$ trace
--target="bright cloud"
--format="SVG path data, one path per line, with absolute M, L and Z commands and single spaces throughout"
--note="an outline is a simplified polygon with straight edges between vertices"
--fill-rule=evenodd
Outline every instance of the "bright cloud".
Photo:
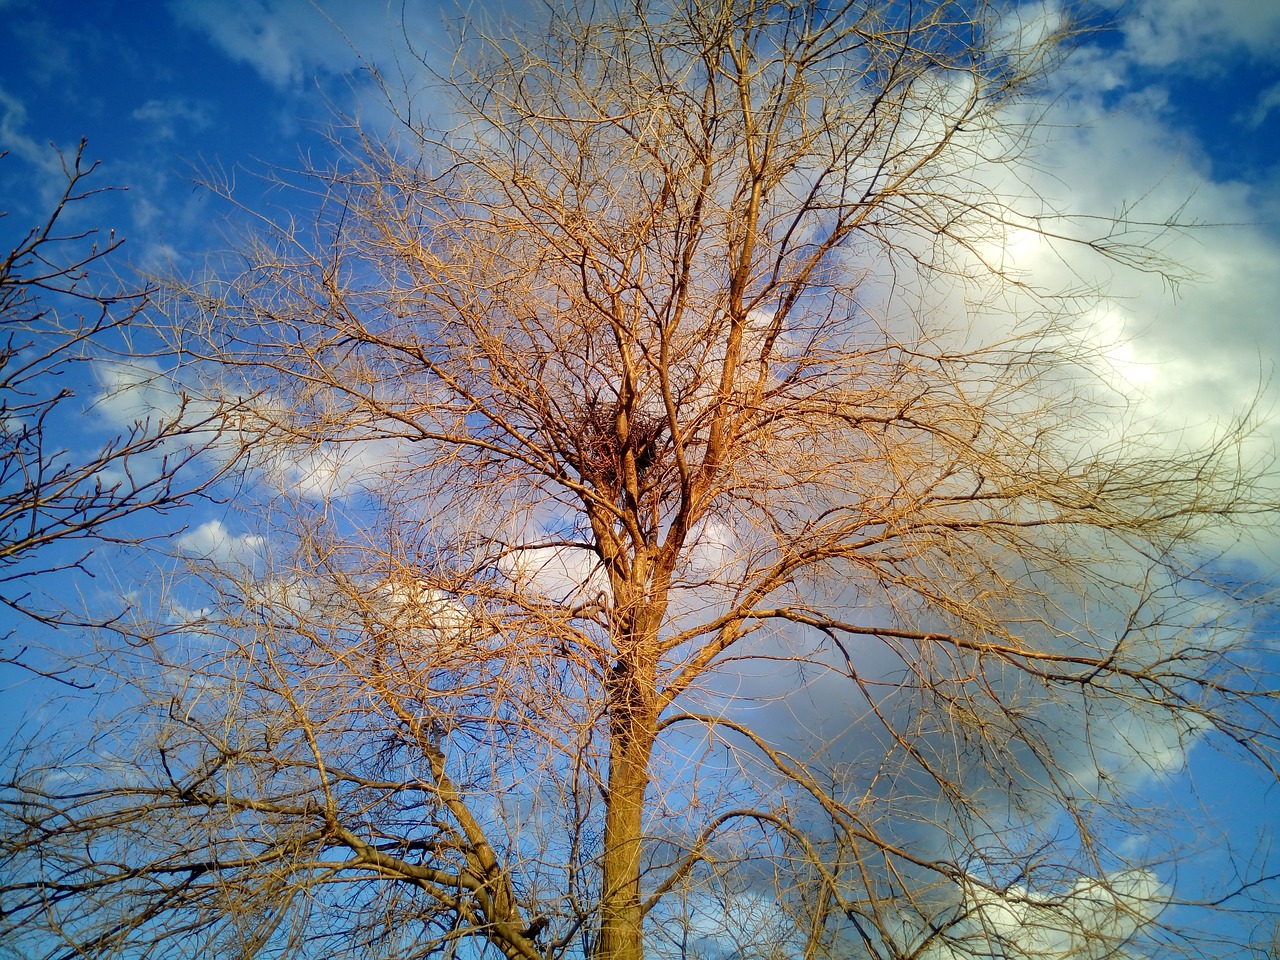
M 1032 207 L 1043 199 L 1050 229 L 1105 244 L 1144 243 L 1190 278 L 1176 287 L 1157 272 L 1141 272 L 1113 263 L 1080 245 L 1051 240 L 1021 229 L 992 239 L 985 255 L 1048 291 L 1083 290 L 1080 338 L 1095 350 L 1113 388 L 1145 432 L 1183 446 L 1206 443 L 1256 403 L 1265 418 L 1278 407 L 1272 365 L 1280 350 L 1275 304 L 1280 303 L 1280 234 L 1275 225 L 1280 206 L 1261 185 L 1214 177 L 1214 143 L 1199 143 L 1170 111 L 1168 90 L 1150 80 L 1150 67 L 1174 56 L 1209 61 L 1204 44 L 1230 45 L 1234 54 L 1220 52 L 1215 57 L 1264 55 L 1254 38 L 1280 36 L 1280 6 L 1221 2 L 1213 15 L 1200 3 L 1145 4 L 1120 23 L 1129 39 L 1125 48 L 1086 46 L 1054 79 L 1053 100 L 1041 127 L 1049 138 L 1026 162 L 1012 166 L 991 187 Z M 1263 459 L 1280 446 L 1280 427 L 1273 420 L 1257 434 L 1246 455 Z M 1277 103 L 1273 87 L 1261 91 L 1251 118 L 1261 124 Z M 1166 220 L 1186 226 L 1162 228 Z
M 275 86 L 286 87 L 302 83 L 310 71 L 345 72 L 354 60 L 353 54 L 324 18 L 316 16 L 306 0 L 261 0 L 252 4 L 228 0 L 178 0 L 171 5 L 178 18 L 207 33 L 212 41 L 229 56 L 247 64 Z
M 1171 67 L 1196 74 L 1227 69 L 1229 57 L 1243 51 L 1252 56 L 1274 58 L 1280 56 L 1280 5 L 1256 0 L 1142 0 L 1128 8 L 1123 23 L 1127 53 L 1146 66 Z
M 174 544 L 181 553 L 194 559 L 208 560 L 224 567 L 239 566 L 251 566 L 261 557 L 265 540 L 260 536 L 249 534 L 233 534 L 221 520 L 212 520 L 204 523 L 192 530 L 175 538 Z
M 351 444 L 272 449 L 263 445 L 255 453 L 257 466 L 264 468 L 263 476 L 278 489 L 314 500 L 338 499 L 374 489 L 381 485 L 402 461 L 403 453 L 398 442 L 372 439 Z
M 1036 893 L 1017 886 L 998 891 L 972 881 L 964 886 L 964 899 L 967 918 L 960 927 L 970 935 L 960 937 L 956 946 L 943 946 L 927 953 L 928 960 L 957 960 L 975 955 L 963 946 L 968 938 L 979 955 L 990 955 L 992 942 L 1003 948 L 1000 955 L 1011 960 L 1102 960 L 1135 956 L 1122 949 L 1141 929 L 1154 920 L 1168 900 L 1167 892 L 1152 873 L 1143 869 L 1113 874 L 1102 880 L 1081 877 L 1067 890 L 1058 894 Z
M 402 577 L 387 581 L 375 590 L 375 603 L 379 617 L 387 626 L 409 631 L 417 639 L 435 647 L 454 645 L 469 633 L 475 624 L 475 618 L 465 605 L 449 593 L 422 580 Z
M 607 575 L 594 554 L 586 548 L 531 545 L 512 549 L 499 564 L 499 570 L 519 588 L 524 589 L 545 600 L 572 607 L 592 602 L 609 596 Z
M 127 427 L 137 423 L 173 424 L 183 412 L 183 399 L 178 386 L 170 375 L 154 360 L 140 358 L 125 360 L 94 360 L 94 372 L 101 389 L 94 403 L 94 410 L 112 424 Z

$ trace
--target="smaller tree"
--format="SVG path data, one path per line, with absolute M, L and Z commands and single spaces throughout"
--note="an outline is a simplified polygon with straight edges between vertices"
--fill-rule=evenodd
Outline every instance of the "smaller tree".
M 144 511 L 165 511 L 182 503 L 212 480 L 210 470 L 197 471 L 194 459 L 212 440 L 219 410 L 208 404 L 197 405 L 171 387 L 139 404 L 127 404 L 122 426 L 118 418 L 107 438 L 73 451 L 70 441 L 72 418 L 82 414 L 79 391 L 95 382 L 92 364 L 106 360 L 127 364 L 135 373 L 114 384 L 98 381 L 103 392 L 144 387 L 144 373 L 155 359 L 137 351 L 135 335 L 152 302 L 153 289 L 121 281 L 105 264 L 124 242 L 111 230 L 104 239 L 98 230 L 67 227 L 68 209 L 115 188 L 90 185 L 99 163 L 86 161 L 84 139 L 70 161 L 63 157 L 64 188 L 45 221 L 27 231 L 0 262 L 0 602 L 25 620 L 52 625 L 85 624 L 86 616 L 38 598 L 35 583 L 60 573 L 84 572 L 95 544 L 139 541 L 136 524 L 125 530 L 119 521 Z M 0 661 L 20 662 L 28 645 L 15 643 L 16 627 L 3 634 Z

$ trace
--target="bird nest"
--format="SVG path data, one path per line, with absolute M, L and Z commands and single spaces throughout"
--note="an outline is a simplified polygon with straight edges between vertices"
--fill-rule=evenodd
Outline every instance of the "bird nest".
M 582 476 L 598 488 L 617 491 L 627 454 L 634 455 L 637 474 L 642 478 L 660 457 L 667 428 L 666 417 L 632 408 L 628 418 L 628 430 L 625 442 L 618 432 L 618 402 L 591 398 L 576 417 L 572 432 L 572 464 Z

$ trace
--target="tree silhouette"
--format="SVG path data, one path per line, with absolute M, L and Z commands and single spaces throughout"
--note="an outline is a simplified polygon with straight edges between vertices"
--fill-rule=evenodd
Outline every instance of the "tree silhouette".
M 84 415 L 86 397 L 72 410 L 78 392 L 95 381 L 89 367 L 96 361 L 128 361 L 139 372 L 147 362 L 126 337 L 144 324 L 154 290 L 126 285 L 110 272 L 109 260 L 124 242 L 112 232 L 102 239 L 98 230 L 65 226 L 70 209 L 109 189 L 90 183 L 98 164 L 84 160 L 86 143 L 82 140 L 73 158 L 62 163 L 65 184 L 45 222 L 30 229 L 0 261 L 0 601 L 25 628 L 33 623 L 85 626 L 87 614 L 71 610 L 67 600 L 41 596 L 42 583 L 65 592 L 70 580 L 54 576 L 82 569 L 97 544 L 139 542 L 138 528 L 124 521 L 140 513 L 165 511 L 185 502 L 210 482 L 217 469 L 198 469 L 193 460 L 208 445 L 220 413 L 215 406 L 199 408 L 175 391 L 168 410 L 142 410 L 116 433 L 90 450 L 73 449 L 67 424 Z M 9 649 L 25 631 L 16 627 L 4 633 L 3 660 L 36 668 L 21 659 L 28 648 Z M 98 391 L 107 396 L 112 385 L 103 384 Z M 136 375 L 132 387 L 144 385 Z

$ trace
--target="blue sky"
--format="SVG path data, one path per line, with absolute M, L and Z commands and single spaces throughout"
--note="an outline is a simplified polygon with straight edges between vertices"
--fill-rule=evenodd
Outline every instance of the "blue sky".
M 1097 5 L 1111 26 L 1087 41 L 1057 76 L 1029 184 L 1065 215 L 1112 215 L 1126 209 L 1149 221 L 1174 216 L 1202 227 L 1168 238 L 1166 250 L 1196 277 L 1176 290 L 1158 276 L 1124 272 L 1097 262 L 1077 268 L 1107 289 L 1091 315 L 1100 341 L 1107 342 L 1121 387 L 1154 429 L 1197 439 L 1256 399 L 1274 422 L 1261 428 L 1251 451 L 1266 458 L 1280 439 L 1276 361 L 1280 356 L 1280 3 L 1273 0 L 1133 0 Z M 373 60 L 394 77 L 402 18 L 401 7 L 347 0 L 316 5 L 305 0 L 104 0 L 91 4 L 0 0 L 0 148 L 11 154 L 0 165 L 0 247 L 43 215 L 60 182 L 54 145 L 69 153 L 86 136 L 89 157 L 103 161 L 99 183 L 128 186 L 128 192 L 101 196 L 78 212 L 85 224 L 112 228 L 127 238 L 126 255 L 142 269 L 192 270 L 227 245 L 226 207 L 195 184 L 202 170 L 219 169 L 235 179 L 238 197 L 249 207 L 274 199 L 258 175 L 326 156 L 326 129 L 337 113 L 382 126 L 389 117 L 364 68 Z M 167 518 L 192 551 L 225 555 L 255 548 L 254 538 L 226 508 L 201 503 L 188 516 Z M 447 63 L 452 5 L 420 4 L 404 18 L 423 50 Z M 1276 796 L 1237 789 L 1241 845 L 1277 814 Z M 1019 253 L 1022 266 L 1050 282 L 1069 280 L 1064 265 L 1033 244 Z M 1236 557 L 1273 576 L 1280 545 L 1263 540 L 1233 547 Z M 1208 802 L 1221 802 L 1222 778 L 1239 776 L 1206 754 L 1199 769 Z

